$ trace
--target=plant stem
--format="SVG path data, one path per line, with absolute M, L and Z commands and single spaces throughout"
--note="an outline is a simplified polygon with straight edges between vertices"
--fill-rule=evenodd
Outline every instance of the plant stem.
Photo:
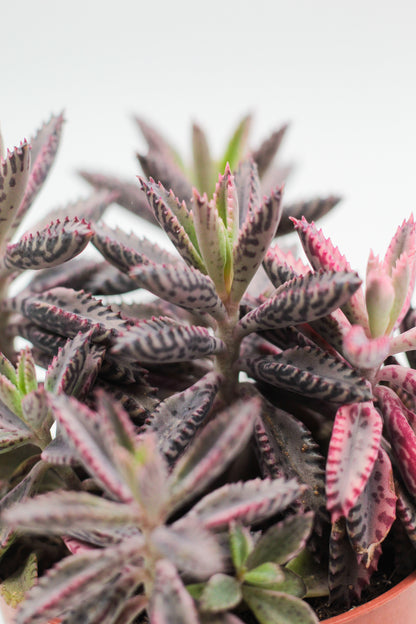
M 239 304 L 226 304 L 227 311 L 227 315 L 224 321 L 219 322 L 218 325 L 216 336 L 222 340 L 226 347 L 224 351 L 215 357 L 215 370 L 221 374 L 224 380 L 220 390 L 220 396 L 226 403 L 230 403 L 235 396 L 238 383 L 239 370 L 237 364 L 240 350 L 241 338 L 236 338 L 235 333 L 235 328 L 239 319 Z

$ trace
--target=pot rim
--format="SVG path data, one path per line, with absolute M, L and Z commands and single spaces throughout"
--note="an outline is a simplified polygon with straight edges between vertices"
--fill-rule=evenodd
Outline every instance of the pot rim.
M 358 616 L 381 607 L 386 603 L 390 601 L 398 595 L 402 593 L 413 584 L 416 583 L 416 569 L 404 579 L 398 583 L 393 587 L 379 596 L 363 604 L 353 608 L 343 613 L 321 621 L 321 624 L 348 624 L 353 622 Z

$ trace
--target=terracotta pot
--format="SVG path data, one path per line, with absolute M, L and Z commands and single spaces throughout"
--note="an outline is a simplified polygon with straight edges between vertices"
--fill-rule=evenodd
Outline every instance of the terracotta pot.
M 416 618 L 416 571 L 410 575 L 391 589 L 368 603 L 352 609 L 345 613 L 322 621 L 322 624 L 390 624 L 394 623 L 401 624 L 415 624 Z

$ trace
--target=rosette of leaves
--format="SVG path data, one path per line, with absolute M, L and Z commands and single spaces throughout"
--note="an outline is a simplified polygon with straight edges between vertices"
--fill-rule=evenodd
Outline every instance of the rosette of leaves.
M 242 119 L 232 133 L 224 151 L 220 158 L 216 159 L 212 157 L 208 138 L 200 125 L 194 123 L 192 127 L 192 163 L 186 166 L 177 151 L 163 136 L 159 131 L 140 118 L 135 120 L 148 147 L 147 154 L 138 154 L 138 160 L 145 175 L 161 182 L 166 188 L 171 189 L 180 200 L 188 201 L 192 198 L 193 186 L 197 188 L 201 195 L 205 193 L 210 196 L 214 193 L 219 172 L 224 171 L 227 163 L 233 172 L 237 169 L 241 161 L 251 156 L 256 164 L 263 192 L 267 194 L 275 187 L 285 181 L 292 168 L 286 165 L 277 166 L 273 163 L 288 128 L 286 123 L 274 131 L 255 149 L 249 149 L 249 137 L 253 118 L 249 115 Z M 116 177 L 82 171 L 81 176 L 96 189 L 116 191 L 120 205 L 154 224 L 158 223 L 149 207 L 144 193 L 133 183 L 128 180 L 121 180 Z M 300 217 L 304 215 L 311 219 L 317 219 L 331 210 L 340 200 L 338 196 L 331 195 L 326 197 L 294 202 L 284 205 L 278 231 L 279 235 L 293 231 L 288 216 Z
M 330 437 L 326 470 L 326 497 L 332 523 L 332 533 L 330 541 L 330 587 L 334 598 L 341 598 L 347 603 L 351 596 L 357 597 L 376 569 L 384 541 L 389 534 L 396 517 L 401 519 L 413 541 L 415 533 L 415 508 L 411 498 L 416 494 L 415 431 L 416 414 L 415 391 L 416 376 L 413 369 L 399 364 L 393 356 L 416 348 L 416 333 L 409 308 L 415 282 L 416 262 L 416 226 L 411 216 L 397 230 L 382 261 L 370 253 L 365 288 L 357 290 L 347 302 L 322 322 L 318 321 L 312 327 L 327 344 L 368 380 L 373 396 L 370 400 L 342 405 L 336 412 Z M 277 272 L 282 280 L 325 270 L 348 271 L 352 269 L 346 259 L 312 222 L 293 219 L 312 270 L 275 246 L 267 254 L 263 265 L 278 288 Z
M 84 201 L 80 201 L 62 208 L 52 211 L 19 237 L 18 232 L 23 220 L 29 212 L 48 175 L 54 161 L 60 141 L 63 119 L 63 115 L 54 116 L 41 127 L 29 143 L 25 141 L 5 155 L 1 152 L 0 185 L 0 303 L 4 302 L 8 295 L 11 284 L 22 272 L 28 269 L 38 270 L 53 267 L 68 261 L 79 254 L 87 245 L 93 234 L 89 221 L 100 217 L 106 207 L 115 197 L 114 193 L 101 192 Z M 13 357 L 13 338 L 8 336 L 7 330 L 10 319 L 9 315 L 5 309 L 1 314 L 0 329 L 0 351 L 9 357 Z M 0 148 L 4 144 L 0 136 Z
M 59 488 L 81 488 L 81 482 L 71 467 L 51 465 L 47 457 L 59 458 L 62 464 L 64 450 L 59 432 L 53 440 L 50 430 L 55 420 L 46 397 L 63 393 L 81 398 L 87 396 L 94 382 L 102 360 L 103 350 L 91 343 L 88 334 L 80 334 L 67 344 L 50 363 L 43 383 L 38 383 L 34 360 L 28 347 L 20 352 L 16 367 L 2 355 L 0 359 L 0 512 L 4 512 L 9 507 L 42 491 Z M 3 581 L 0 585 L 0 592 L 11 605 L 22 599 L 26 588 L 36 580 L 38 564 L 43 568 L 63 556 L 66 550 L 61 539 L 29 540 L 0 520 L 0 555 Z
M 226 554 L 223 543 L 224 532 L 232 522 L 246 527 L 260 523 L 281 513 L 301 495 L 305 488 L 292 479 L 254 479 L 211 487 L 216 479 L 249 442 L 256 412 L 256 399 L 238 402 L 215 416 L 170 472 L 153 433 L 137 435 L 126 412 L 103 392 L 97 396 L 98 413 L 66 395 L 49 396 L 50 408 L 60 427 L 66 445 L 65 462 L 79 462 L 96 482 L 95 491 L 63 491 L 44 494 L 9 508 L 3 515 L 8 525 L 33 534 L 51 534 L 64 537 L 73 554 L 65 558 L 47 573 L 28 593 L 17 615 L 17 624 L 40 622 L 52 617 L 59 617 L 69 624 L 81 620 L 93 624 L 132 622 L 137 615 L 146 610 L 152 622 L 165 621 L 197 624 L 201 621 L 195 605 L 183 582 L 205 581 L 224 570 Z M 272 535 L 267 531 L 243 562 L 246 580 L 256 581 L 266 542 Z M 293 548 L 280 553 L 273 552 L 274 561 L 285 560 L 303 544 L 311 527 L 308 515 L 296 535 L 292 536 Z M 300 589 L 294 590 L 294 576 L 287 573 L 286 587 L 280 586 L 281 593 L 299 593 Z M 247 588 L 247 599 L 256 613 L 256 597 Z M 273 530 L 282 536 L 286 526 L 280 524 Z M 250 541 L 246 528 L 239 528 L 240 534 Z M 237 541 L 235 526 L 232 530 L 232 543 Z M 311 613 L 305 605 L 303 613 Z M 317 621 L 310 616 L 308 622 Z
M 299 514 L 291 516 L 267 529 L 261 536 L 252 534 L 247 527 L 234 523 L 229 528 L 229 544 L 234 571 L 232 575 L 221 572 L 214 575 L 206 582 L 187 586 L 187 589 L 196 600 L 204 622 L 215 621 L 225 621 L 225 614 L 232 610 L 240 610 L 244 614 L 244 609 L 249 608 L 261 624 L 278 624 L 285 622 L 292 624 L 311 624 L 317 622 L 316 616 L 308 604 L 301 599 L 308 592 L 303 579 L 284 566 L 287 562 L 294 558 L 303 550 L 312 528 L 312 514 Z

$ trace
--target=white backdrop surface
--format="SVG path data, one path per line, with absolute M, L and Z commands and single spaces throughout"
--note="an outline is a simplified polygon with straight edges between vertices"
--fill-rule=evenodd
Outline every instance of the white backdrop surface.
M 377 253 L 383 253 L 398 224 L 415 209 L 416 88 L 415 83 L 416 39 L 414 35 L 416 5 L 406 0 L 391 2 L 380 0 L 261 0 L 148 2 L 127 0 L 108 2 L 101 0 L 22 0 L 18 2 L 1 2 L 0 21 L 1 68 L 0 79 L 0 121 L 6 145 L 11 147 L 30 135 L 53 112 L 65 110 L 66 124 L 58 161 L 37 203 L 39 212 L 87 194 L 87 187 L 74 173 L 79 168 L 112 172 L 133 180 L 138 172 L 134 152 L 143 145 L 131 116 L 136 113 L 158 126 L 181 151 L 189 155 L 190 121 L 197 120 L 209 133 L 213 151 L 219 154 L 235 122 L 249 111 L 256 115 L 252 141 L 256 143 L 284 121 L 292 122 L 282 149 L 282 158 L 298 165 L 287 186 L 287 196 L 293 199 L 337 192 L 345 198 L 340 206 L 320 223 L 325 231 L 348 257 L 352 266 L 363 275 L 370 246 Z

